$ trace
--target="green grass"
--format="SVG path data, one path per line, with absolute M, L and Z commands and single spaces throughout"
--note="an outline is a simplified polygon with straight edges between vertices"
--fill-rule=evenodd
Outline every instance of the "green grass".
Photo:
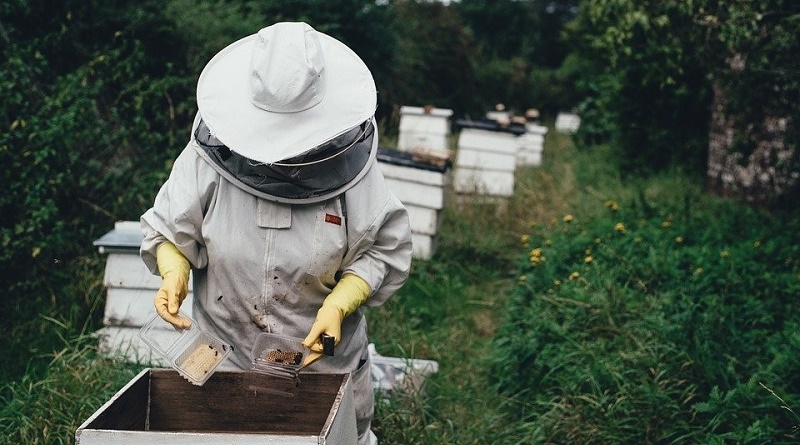
M 140 367 L 101 357 L 97 354 L 96 339 L 88 336 L 71 339 L 60 349 L 50 355 L 44 378 L 32 378 L 26 375 L 20 380 L 7 385 L 7 398 L 0 409 L 0 444 L 73 444 L 76 428 L 137 373 Z
M 800 407 L 800 319 L 793 300 L 800 292 L 798 223 L 788 215 L 768 215 L 704 193 L 700 184 L 676 174 L 636 180 L 620 176 L 610 161 L 615 155 L 608 146 L 577 151 L 567 135 L 548 134 L 543 166 L 518 169 L 514 196 L 503 204 L 449 200 L 435 255 L 428 261 L 415 261 L 408 284 L 382 307 L 368 310 L 370 337 L 382 355 L 437 360 L 440 369 L 417 391 L 378 400 L 373 427 L 383 444 L 673 443 L 764 444 L 798 442 L 794 427 L 800 420 L 793 410 Z M 55 353 L 38 355 L 47 364 L 4 386 L 0 413 L 1 443 L 72 443 L 75 428 L 136 373 L 138 367 L 99 357 L 92 337 L 65 333 L 86 331 L 72 317 L 40 319 L 38 329 L 64 331 Z M 95 320 L 102 307 L 96 277 L 79 273 L 86 299 Z

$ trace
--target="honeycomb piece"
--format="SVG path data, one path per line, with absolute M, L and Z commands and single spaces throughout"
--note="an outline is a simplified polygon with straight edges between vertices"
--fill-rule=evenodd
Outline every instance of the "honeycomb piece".
M 217 364 L 222 359 L 222 354 L 210 344 L 206 343 L 200 343 L 197 347 L 180 365 L 191 378 L 199 381 L 203 379 Z

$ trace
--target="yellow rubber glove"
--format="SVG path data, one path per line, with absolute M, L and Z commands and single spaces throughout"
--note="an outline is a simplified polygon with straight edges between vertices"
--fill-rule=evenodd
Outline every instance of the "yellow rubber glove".
M 347 274 L 341 278 L 332 291 L 325 299 L 317 314 L 316 319 L 303 343 L 303 345 L 311 350 L 304 361 L 304 367 L 309 365 L 323 357 L 323 348 L 321 338 L 323 334 L 334 337 L 334 347 L 341 342 L 341 325 L 344 318 L 351 314 L 369 298 L 371 291 L 369 284 L 357 275 Z
M 162 284 L 155 297 L 155 305 L 156 311 L 161 318 L 170 323 L 177 329 L 185 329 L 191 326 L 191 321 L 178 314 L 181 305 L 188 293 L 188 284 L 190 269 L 190 263 L 172 242 L 165 242 L 159 246 L 156 253 L 158 269 L 162 277 Z

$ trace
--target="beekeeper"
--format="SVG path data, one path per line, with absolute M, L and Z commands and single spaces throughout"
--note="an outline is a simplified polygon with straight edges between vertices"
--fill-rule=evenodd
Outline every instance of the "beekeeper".
M 402 286 L 408 276 L 411 259 L 410 225 L 405 208 L 388 188 L 377 164 L 376 89 L 371 73 L 361 59 L 344 44 L 304 23 L 277 23 L 229 45 L 210 60 L 199 77 L 197 89 L 198 112 L 189 143 L 175 161 L 169 177 L 140 221 L 144 237 L 140 255 L 151 271 L 164 279 L 154 301 L 158 314 L 177 327 L 186 327 L 190 322 L 178 313 L 187 292 L 189 271 L 193 271 L 194 306 L 190 313 L 200 327 L 232 343 L 234 350 L 227 369 L 248 369 L 251 363 L 250 351 L 259 332 L 269 332 L 302 338 L 314 352 L 308 356 L 305 370 L 320 372 L 352 372 L 359 443 L 378 443 L 370 428 L 373 411 L 373 396 L 365 319 L 360 306 L 378 306 Z M 335 355 L 321 358 L 321 333 L 335 337 Z

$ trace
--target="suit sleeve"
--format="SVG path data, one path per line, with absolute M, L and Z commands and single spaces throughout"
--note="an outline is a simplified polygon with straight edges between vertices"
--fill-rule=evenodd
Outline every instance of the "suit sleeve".
M 157 194 L 153 206 L 140 217 L 141 228 L 144 238 L 140 250 L 141 257 L 152 273 L 159 274 L 156 262 L 156 251 L 159 245 L 166 241 L 172 242 L 186 257 L 194 268 L 205 268 L 208 262 L 208 256 L 203 242 L 202 225 L 204 216 L 219 176 L 198 156 L 190 143 L 174 162 L 170 175 Z
M 406 282 L 410 272 L 412 251 L 410 225 L 407 211 L 400 201 L 389 189 L 376 163 L 362 184 L 347 193 L 348 215 L 355 215 L 349 222 L 353 225 L 347 228 L 354 231 L 354 240 L 349 246 L 349 252 L 345 260 L 344 273 L 354 273 L 364 279 L 371 286 L 372 294 L 365 304 L 369 306 L 377 306 L 382 304 Z

